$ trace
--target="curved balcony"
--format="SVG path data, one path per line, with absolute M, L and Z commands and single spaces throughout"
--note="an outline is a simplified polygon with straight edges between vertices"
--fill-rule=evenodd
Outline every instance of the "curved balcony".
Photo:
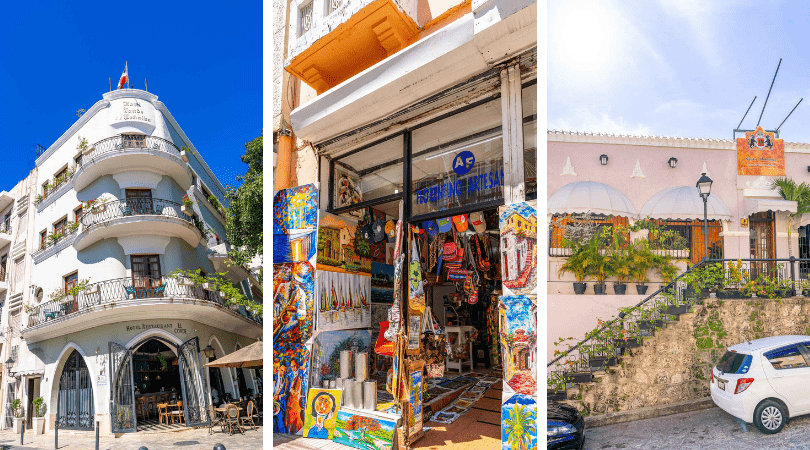
M 133 171 L 145 171 L 172 177 L 184 191 L 189 189 L 192 182 L 192 175 L 178 148 L 168 140 L 152 136 L 140 136 L 136 139 L 129 136 L 114 136 L 97 142 L 89 146 L 77 162 L 76 172 L 74 176 L 74 190 L 80 191 L 101 176 Z
M 27 326 L 22 333 L 29 342 L 52 338 L 64 333 L 68 321 L 71 333 L 111 323 L 159 319 L 164 319 L 168 324 L 177 319 L 189 319 L 242 335 L 258 338 L 262 332 L 261 318 L 253 316 L 242 308 L 230 304 L 219 293 L 198 285 L 185 284 L 176 278 L 164 276 L 160 278 L 125 278 L 108 280 L 87 285 L 84 291 L 72 296 L 42 303 L 28 310 Z
M 132 199 L 127 200 L 107 202 L 93 207 L 81 216 L 82 229 L 73 242 L 74 249 L 80 251 L 103 239 L 136 236 L 153 236 L 176 237 L 181 238 L 193 247 L 197 247 L 200 243 L 203 234 L 201 221 L 193 216 L 187 215 L 182 211 L 183 205 L 175 202 L 159 199 Z

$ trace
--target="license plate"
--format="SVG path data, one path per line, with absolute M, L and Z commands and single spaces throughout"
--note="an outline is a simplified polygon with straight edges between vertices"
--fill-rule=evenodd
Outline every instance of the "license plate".
M 725 390 L 725 382 L 723 381 L 718 380 L 718 388 L 721 390 Z

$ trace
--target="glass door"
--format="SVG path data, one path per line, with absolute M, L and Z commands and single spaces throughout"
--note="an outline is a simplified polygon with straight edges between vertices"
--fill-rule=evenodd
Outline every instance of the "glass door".
M 750 253 L 752 259 L 770 259 L 774 258 L 774 236 L 775 214 L 771 211 L 752 214 L 749 219 L 750 229 Z M 775 266 L 773 262 L 753 262 L 751 265 L 751 278 L 756 279 L 760 274 L 765 275 L 776 275 L 771 273 Z
M 126 199 L 126 205 L 128 210 L 133 214 L 152 214 L 153 210 L 153 206 L 151 190 L 147 189 L 125 189 Z
M 132 281 L 135 290 L 137 298 L 143 298 L 157 296 L 163 296 L 162 292 L 156 292 L 155 289 L 162 284 L 162 278 L 159 255 L 131 255 Z

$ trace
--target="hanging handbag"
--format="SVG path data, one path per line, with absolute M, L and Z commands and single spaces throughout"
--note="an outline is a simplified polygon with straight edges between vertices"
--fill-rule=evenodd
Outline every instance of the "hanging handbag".
M 374 349 L 375 353 L 379 355 L 393 356 L 394 350 L 394 342 L 390 340 L 386 339 L 385 335 L 389 327 L 389 321 L 384 321 L 380 323 L 380 332 L 377 339 Z
M 460 268 L 450 268 L 448 272 L 448 280 L 459 281 L 466 280 L 469 274 L 467 270 L 459 267 Z
M 444 334 L 439 334 L 436 332 L 437 324 L 433 319 L 433 315 L 429 306 L 423 315 L 423 320 L 426 328 L 424 332 L 422 341 L 424 348 L 422 353 L 425 364 L 443 364 L 446 358 L 446 339 Z

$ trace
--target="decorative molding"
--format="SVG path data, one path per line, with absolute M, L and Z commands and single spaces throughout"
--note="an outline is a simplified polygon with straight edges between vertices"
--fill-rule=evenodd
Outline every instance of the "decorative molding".
M 66 192 L 73 189 L 74 183 L 74 178 L 72 175 L 69 181 L 64 182 L 58 187 L 56 191 L 50 194 L 37 204 L 35 202 L 37 212 L 42 212 L 47 206 L 51 204 L 59 198 Z
M 59 241 L 43 250 L 40 251 L 33 254 L 33 258 L 34 264 L 38 264 L 48 258 L 60 252 L 66 248 L 72 245 L 78 233 L 74 232 L 62 238 Z
M 720 234 L 721 237 L 748 237 L 750 236 L 750 232 L 746 231 L 722 231 Z
M 743 197 L 768 198 L 783 199 L 777 190 L 772 189 L 772 185 L 769 179 L 764 176 L 761 176 L 752 181 L 747 181 L 745 184 L 746 188 L 743 191 Z
M 731 150 L 736 151 L 736 142 L 728 139 L 714 139 L 679 137 L 661 136 L 626 135 L 606 133 L 558 130 L 547 130 L 547 142 L 576 142 L 602 144 L 611 144 L 685 148 Z M 810 153 L 810 143 L 785 142 L 785 152 Z
M 706 175 L 706 176 L 710 177 L 710 174 L 707 168 L 707 165 L 705 161 L 704 160 L 701 173 L 703 174 L 704 172 Z
M 574 176 L 577 176 L 571 163 L 571 161 L 570 157 L 571 156 L 567 157 L 567 161 L 562 173 L 559 175 L 563 176 L 568 175 Z
M 640 161 L 641 160 L 637 159 L 635 167 L 630 177 L 631 178 L 645 179 L 646 177 L 643 172 L 640 165 Z

